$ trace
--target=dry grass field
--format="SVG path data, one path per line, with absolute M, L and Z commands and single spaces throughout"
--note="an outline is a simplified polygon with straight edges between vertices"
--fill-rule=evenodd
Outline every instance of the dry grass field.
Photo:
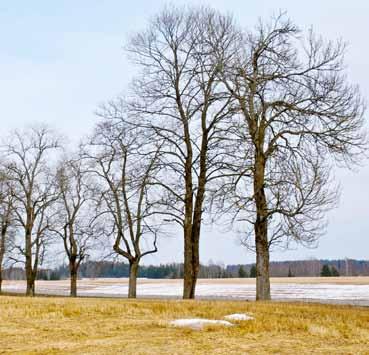
M 21 296 L 0 296 L 0 354 L 173 354 L 345 354 L 369 354 L 369 308 L 296 303 L 261 303 L 242 301 L 189 301 L 167 300 L 140 300 L 85 298 L 72 299 L 59 297 L 42 297 L 28 298 Z M 240 322 L 233 327 L 225 328 L 208 327 L 201 331 L 171 327 L 169 321 L 179 318 L 196 318 L 222 319 L 225 315 L 234 313 L 247 313 L 254 316 L 255 320 Z

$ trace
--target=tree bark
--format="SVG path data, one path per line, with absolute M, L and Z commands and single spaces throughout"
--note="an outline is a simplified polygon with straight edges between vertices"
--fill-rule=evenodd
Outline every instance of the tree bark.
M 206 116 L 204 115 L 202 119 L 203 127 L 202 125 L 203 133 L 200 158 L 200 172 L 198 180 L 198 189 L 195 201 L 195 205 L 193 211 L 193 218 L 192 215 L 192 199 L 191 202 L 191 218 L 188 218 L 189 222 L 186 224 L 186 228 L 184 232 L 184 280 L 183 299 L 194 299 L 197 280 L 200 267 L 199 250 L 199 245 L 201 226 L 203 202 L 204 202 L 206 179 L 206 175 L 207 167 L 206 162 L 208 146 L 208 140 L 206 130 Z
M 270 300 L 271 298 L 270 290 L 269 267 L 269 247 L 268 236 L 267 205 L 264 187 L 265 169 L 265 162 L 264 157 L 259 154 L 256 154 L 255 163 L 254 188 L 256 211 L 256 220 L 254 225 L 256 253 L 257 257 L 256 262 L 256 300 Z
M 193 230 L 192 231 L 193 225 L 192 221 L 193 215 L 193 196 L 192 173 L 191 171 L 192 167 L 187 161 L 186 163 L 186 190 L 185 209 L 184 232 L 184 271 L 183 294 L 183 299 L 193 299 L 195 296 L 196 274 L 194 264 L 194 259 Z
M 202 206 L 204 193 L 201 191 L 205 189 L 200 186 L 196 200 L 194 214 L 194 218 L 191 230 L 190 230 L 187 236 L 185 230 L 185 241 L 184 246 L 185 250 L 184 259 L 184 282 L 183 299 L 194 299 L 197 280 L 200 267 L 199 250 L 199 245 L 201 225 L 202 211 Z
M 5 244 L 6 228 L 3 227 L 1 231 L 0 250 L 0 294 L 2 290 L 3 272 L 3 268 L 2 266 L 3 260 L 5 253 Z
M 129 281 L 128 298 L 136 298 L 137 282 L 137 278 L 139 266 L 139 261 L 135 260 L 135 261 L 130 262 L 129 273 Z
M 35 294 L 35 277 L 34 279 L 33 275 L 29 276 L 30 275 L 26 272 L 27 281 L 26 296 L 34 296 Z M 33 274 L 32 270 L 31 271 L 31 275 L 32 273 Z
M 256 300 L 270 300 L 271 298 L 270 288 L 269 267 L 269 247 L 267 235 L 267 223 L 264 221 L 260 221 L 255 224 L 256 251 L 257 258 L 256 263 Z
M 31 231 L 29 227 L 26 228 L 25 243 L 25 268 L 27 284 L 26 293 L 27 296 L 34 296 L 35 292 L 35 281 L 33 273 L 32 260 L 32 248 Z
M 196 256 L 194 255 L 195 247 L 193 241 L 191 230 L 187 232 L 185 229 L 184 234 L 184 272 L 183 295 L 183 299 L 191 299 L 195 298 L 195 290 L 197 278 L 196 266 L 195 264 Z
M 76 261 L 70 261 L 69 265 L 70 273 L 70 296 L 73 297 L 77 297 L 77 281 L 78 269 Z

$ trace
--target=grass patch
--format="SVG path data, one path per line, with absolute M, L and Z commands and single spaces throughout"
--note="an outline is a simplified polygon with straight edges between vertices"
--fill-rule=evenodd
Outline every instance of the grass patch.
M 8 296 L 0 296 L 0 354 L 136 354 L 274 354 L 323 354 L 327 353 L 342 354 L 369 354 L 369 308 L 297 303 L 260 303 L 240 301 L 186 301 L 164 300 L 136 300 L 118 299 L 38 297 L 33 298 Z M 237 326 L 228 328 L 210 327 L 200 331 L 169 327 L 168 321 L 178 318 L 198 318 L 221 319 L 226 315 L 233 313 L 248 313 L 255 317 L 254 321 L 238 322 Z

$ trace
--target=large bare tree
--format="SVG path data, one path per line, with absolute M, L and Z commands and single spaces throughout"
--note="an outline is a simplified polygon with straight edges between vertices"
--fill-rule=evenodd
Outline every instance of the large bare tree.
M 257 283 L 256 298 L 262 300 L 270 299 L 269 264 L 269 249 L 273 243 L 292 240 L 308 244 L 314 242 L 325 229 L 324 213 L 337 201 L 337 188 L 329 175 L 334 161 L 349 165 L 356 162 L 367 142 L 363 128 L 363 118 L 364 106 L 358 88 L 348 82 L 343 65 L 344 43 L 326 41 L 310 32 L 304 37 L 297 27 L 282 14 L 265 23 L 260 22 L 255 30 L 245 33 L 239 45 L 239 53 L 235 60 L 227 62 L 222 71 L 223 80 L 230 94 L 237 104 L 237 111 L 242 120 L 238 122 L 239 149 L 244 151 L 244 170 L 223 190 L 233 193 L 233 198 L 227 202 L 238 210 L 237 218 L 252 226 L 253 246 L 256 250 Z M 250 238 L 244 237 L 244 243 L 250 246 Z
M 60 145 L 59 141 L 50 129 L 42 126 L 28 128 L 21 131 L 14 131 L 2 147 L 7 157 L 6 166 L 12 184 L 14 203 L 15 222 L 20 231 L 24 233 L 24 240 L 14 245 L 12 257 L 15 261 L 25 262 L 25 267 L 27 282 L 26 294 L 32 297 L 35 293 L 35 284 L 38 268 L 43 260 L 51 220 L 50 207 L 57 199 L 57 192 L 55 188 L 51 166 L 53 155 Z
M 84 165 L 84 160 L 77 156 L 75 159 L 62 159 L 58 166 L 56 177 L 56 182 L 59 198 L 54 207 L 56 211 L 55 216 L 55 223 L 53 227 L 53 232 L 62 240 L 65 253 L 68 260 L 70 276 L 70 294 L 73 298 L 77 296 L 77 278 L 80 265 L 89 254 L 88 254 L 96 244 L 98 237 L 98 227 L 95 216 L 96 211 L 94 199 L 94 185 Z
M 135 113 L 139 113 L 140 125 L 151 130 L 156 138 L 164 141 L 160 157 L 162 168 L 156 182 L 166 190 L 166 198 L 161 201 L 167 217 L 180 225 L 183 230 L 184 246 L 184 277 L 183 298 L 194 298 L 199 265 L 199 247 L 201 226 L 206 205 L 207 191 L 210 182 L 221 176 L 225 164 L 221 147 L 226 134 L 224 126 L 232 110 L 230 95 L 225 95 L 226 91 L 218 75 L 224 65 L 235 53 L 234 44 L 238 34 L 234 27 L 232 19 L 208 8 L 181 8 L 169 7 L 153 18 L 147 29 L 133 36 L 128 46 L 129 53 L 133 61 L 142 71 L 133 84 L 135 98 L 129 108 Z
M 160 197 L 157 187 L 152 183 L 158 168 L 158 160 L 159 148 L 149 142 L 145 133 L 141 130 L 127 125 L 121 119 L 102 119 L 95 129 L 95 133 L 86 147 L 84 155 L 90 162 L 90 172 L 94 173 L 97 178 L 97 187 L 100 195 L 99 218 L 104 221 L 106 234 L 113 236 L 113 249 L 115 253 L 127 259 L 129 263 L 129 281 L 128 298 L 136 298 L 137 277 L 140 263 L 143 257 L 157 252 L 157 239 L 160 225 L 155 218 L 157 201 Z

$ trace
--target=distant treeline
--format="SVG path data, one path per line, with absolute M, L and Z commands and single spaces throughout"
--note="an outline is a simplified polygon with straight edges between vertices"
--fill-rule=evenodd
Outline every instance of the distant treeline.
M 81 265 L 78 274 L 79 278 L 110 278 L 129 277 L 129 264 L 121 262 L 101 261 L 88 261 Z M 138 277 L 155 279 L 170 278 L 174 279 L 179 278 L 183 278 L 183 263 L 169 263 L 171 264 L 151 265 L 147 266 L 143 265 L 139 268 Z M 231 274 L 224 266 L 218 265 L 208 265 L 210 266 L 201 265 L 199 276 L 202 278 L 220 278 L 237 277 Z M 54 280 L 65 279 L 69 277 L 69 272 L 67 264 L 54 269 L 40 269 L 38 275 L 38 279 Z M 25 278 L 25 273 L 23 269 L 19 268 L 12 268 L 4 271 L 4 279 L 16 279 L 20 280 Z
M 334 260 L 329 260 L 322 259 L 318 260 L 300 260 L 290 261 L 270 262 L 270 275 L 273 277 L 285 277 L 289 276 L 291 277 L 295 276 L 297 277 L 320 276 L 324 265 L 326 265 L 337 270 L 340 276 L 369 276 L 369 260 L 342 259 Z M 228 265 L 227 270 L 231 275 L 236 275 L 241 265 Z M 247 273 L 250 273 L 250 270 L 254 264 L 243 265 L 243 266 Z
M 341 260 L 303 260 L 291 261 L 271 262 L 271 276 L 276 277 L 320 276 L 323 268 L 326 265 L 337 270 L 340 276 L 369 276 L 369 260 L 362 260 L 345 259 Z M 88 261 L 81 265 L 79 272 L 79 278 L 116 278 L 129 276 L 129 267 L 128 263 L 108 261 Z M 255 264 L 220 265 L 216 264 L 200 265 L 199 278 L 222 278 L 255 277 Z M 160 279 L 163 278 L 183 278 L 183 263 L 170 263 L 168 264 L 142 266 L 140 267 L 138 276 L 144 278 Z M 51 280 L 67 279 L 69 276 L 68 266 L 64 265 L 54 269 L 40 269 L 38 275 L 38 279 Z M 25 271 L 21 268 L 11 268 L 4 271 L 5 279 L 25 279 Z

